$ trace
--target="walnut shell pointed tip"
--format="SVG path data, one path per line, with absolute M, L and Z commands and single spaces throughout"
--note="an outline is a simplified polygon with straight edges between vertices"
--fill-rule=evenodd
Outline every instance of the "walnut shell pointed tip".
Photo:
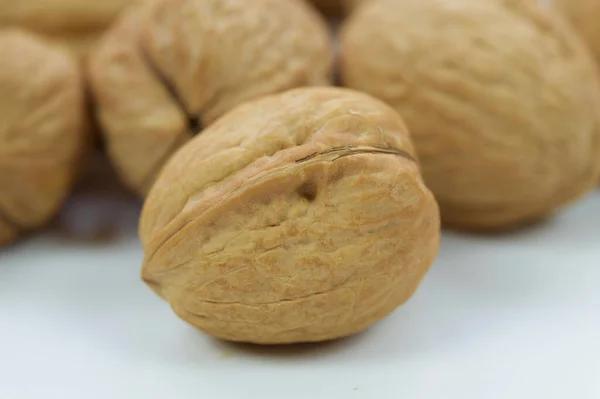
M 146 255 L 141 276 L 154 291 L 168 301 L 177 315 L 205 332 L 221 339 L 266 344 L 321 341 L 356 334 L 383 318 L 410 298 L 437 255 L 440 237 L 439 215 L 436 202 L 422 181 L 409 135 L 401 118 L 392 108 L 365 94 L 339 88 L 304 88 L 265 97 L 236 107 L 180 149 L 166 164 L 145 201 L 139 230 Z

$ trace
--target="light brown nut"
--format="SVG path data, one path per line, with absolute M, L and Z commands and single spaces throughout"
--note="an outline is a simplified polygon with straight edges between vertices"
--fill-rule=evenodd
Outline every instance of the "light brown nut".
M 75 175 L 86 144 L 84 120 L 84 92 L 81 74 L 76 61 L 67 53 L 46 43 L 31 35 L 15 30 L 0 31 L 0 154 L 0 246 L 8 244 L 20 234 L 44 224 L 56 212 L 68 193 Z
M 598 64 L 600 64 L 600 0 L 553 0 L 558 10 L 565 15 L 585 41 L 591 50 Z
M 438 208 L 432 195 L 422 182 L 411 142 L 402 119 L 393 109 L 365 94 L 338 88 L 302 88 L 263 98 L 236 108 L 178 151 L 165 166 L 146 200 L 139 224 L 145 255 L 142 278 L 167 301 L 181 318 L 213 336 L 228 340 L 271 344 L 328 340 L 357 333 L 387 315 L 411 296 L 436 256 L 440 237 Z
M 160 0 L 128 12 L 112 30 L 91 58 L 90 74 L 100 122 L 106 136 L 109 153 L 123 180 L 139 193 L 145 194 L 163 163 L 179 146 L 234 106 L 257 97 L 301 86 L 329 84 L 332 59 L 327 26 L 314 9 L 301 0 L 254 0 L 251 6 L 244 0 Z
M 480 1 L 476 0 L 379 0 L 361 6 L 342 29 L 341 50 L 341 74 L 344 85 L 367 92 L 390 103 L 406 120 L 421 160 L 425 180 L 436 196 L 446 225 L 472 229 L 499 229 L 513 227 L 544 217 L 589 190 L 600 173 L 600 125 L 599 118 L 600 90 L 595 68 L 583 44 L 559 16 L 535 6 L 535 2 L 519 0 Z
M 80 55 L 85 55 L 96 42 L 99 37 L 108 27 L 122 10 L 131 4 L 144 0 L 100 0 L 96 1 L 84 0 L 0 0 L 0 28 L 17 27 L 37 33 L 65 45 Z

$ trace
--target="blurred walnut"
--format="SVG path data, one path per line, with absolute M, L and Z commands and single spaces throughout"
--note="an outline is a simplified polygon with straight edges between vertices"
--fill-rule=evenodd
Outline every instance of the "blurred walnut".
M 467 0 L 378 0 L 361 6 L 342 29 L 341 50 L 342 81 L 346 86 L 365 91 L 391 104 L 406 119 L 422 163 L 425 180 L 439 202 L 443 220 L 447 225 L 475 229 L 507 228 L 541 218 L 586 192 L 597 179 L 600 168 L 600 90 L 595 68 L 582 43 L 561 18 L 536 6 L 534 2 L 503 0 L 489 1 Z
M 120 12 L 129 5 L 140 0 L 4 0 L 0 0 L 0 27 L 6 27 L 15 26 L 32 31 L 64 44 L 68 46 L 78 54 L 85 54 Z
M 585 40 L 593 53 L 598 64 L 600 65 L 600 0 L 554 0 L 557 7 L 572 23 L 575 28 Z
M 0 31 L 0 117 L 0 215 L 0 245 L 6 245 L 20 234 L 44 224 L 57 210 L 67 195 L 77 171 L 78 163 L 84 148 L 84 100 L 82 79 L 76 61 L 61 49 L 55 48 L 31 35 L 14 30 Z
M 90 71 L 93 94 L 97 103 L 97 113 L 107 141 L 108 151 L 122 178 L 131 187 L 142 195 L 147 191 L 165 160 L 181 145 L 228 110 L 236 105 L 263 95 L 305 85 L 327 85 L 330 79 L 331 53 L 327 26 L 309 5 L 300 0 L 253 0 L 251 7 L 247 1 L 231 0 L 159 0 L 131 10 L 116 25 L 91 57 Z
M 433 197 L 421 180 L 412 145 L 402 119 L 393 109 L 365 94 L 337 88 L 304 88 L 266 97 L 236 108 L 180 149 L 165 166 L 148 196 L 140 221 L 140 235 L 146 252 L 142 278 L 170 304 L 180 317 L 206 332 L 222 339 L 268 344 L 327 340 L 356 333 L 387 315 L 411 296 L 436 256 L 440 238 L 438 209 Z

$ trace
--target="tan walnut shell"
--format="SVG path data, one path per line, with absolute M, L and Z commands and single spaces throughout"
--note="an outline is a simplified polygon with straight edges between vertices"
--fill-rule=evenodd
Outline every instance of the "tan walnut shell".
M 75 59 L 65 50 L 53 46 L 29 34 L 13 29 L 0 31 L 0 143 L 0 246 L 10 243 L 18 236 L 47 222 L 55 213 L 69 192 L 87 143 L 85 136 L 84 91 L 81 73 Z
M 378 0 L 358 8 L 341 30 L 341 79 L 345 86 L 367 92 L 391 104 L 406 120 L 419 155 L 425 180 L 439 203 L 443 221 L 446 225 L 460 228 L 489 230 L 510 228 L 542 218 L 588 191 L 597 180 L 600 169 L 600 112 L 600 90 L 596 70 L 584 45 L 561 17 L 539 7 L 533 2 L 518 0 L 479 1 L 475 0 Z
M 338 88 L 303 88 L 265 97 L 237 107 L 179 150 L 165 166 L 146 200 L 141 217 L 140 232 L 145 254 L 142 278 L 161 296 L 169 302 L 178 316 L 205 332 L 221 339 L 267 344 L 329 340 L 359 332 L 387 315 L 411 296 L 436 256 L 440 237 L 439 215 L 436 202 L 422 181 L 407 130 L 400 116 L 385 104 L 365 94 Z
M 0 28 L 16 27 L 31 31 L 63 44 L 79 55 L 87 54 L 101 35 L 110 25 L 120 12 L 130 5 L 143 0 L 0 0 Z
M 247 1 L 233 0 L 158 0 L 128 11 L 108 34 L 90 59 L 90 72 L 93 94 L 97 103 L 97 115 L 107 141 L 108 151 L 122 178 L 131 188 L 144 196 L 166 159 L 181 145 L 228 110 L 241 103 L 265 95 L 301 86 L 326 85 L 330 82 L 332 58 L 327 25 L 312 7 L 300 0 L 253 0 L 251 7 Z
M 600 71 L 600 0 L 553 0 L 558 10 L 571 22 L 574 27 L 583 38 L 592 52 L 596 60 Z

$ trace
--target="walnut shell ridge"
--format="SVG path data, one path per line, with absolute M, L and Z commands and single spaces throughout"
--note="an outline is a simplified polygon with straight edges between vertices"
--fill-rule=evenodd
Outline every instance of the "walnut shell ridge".
M 440 237 L 439 215 L 436 202 L 422 181 L 410 139 L 401 117 L 387 105 L 365 94 L 338 88 L 303 88 L 265 97 L 235 108 L 183 147 L 168 161 L 146 199 L 140 222 L 140 233 L 145 255 L 141 278 L 159 295 L 168 301 L 178 316 L 205 332 L 221 339 L 266 344 L 274 344 L 328 340 L 357 333 L 383 318 L 411 297 L 437 255 Z
M 143 4 L 125 13 L 91 56 L 89 70 L 92 89 L 99 121 L 106 139 L 109 154 L 125 184 L 144 196 L 165 161 L 180 146 L 231 108 L 251 99 L 297 87 L 330 84 L 332 59 L 328 27 L 314 8 L 300 0 L 253 0 L 250 7 L 247 0 L 159 0 Z
M 393 106 L 406 120 L 419 155 L 425 180 L 440 205 L 443 223 L 453 227 L 490 230 L 511 228 L 543 218 L 587 192 L 597 181 L 600 170 L 600 88 L 596 69 L 583 43 L 558 14 L 538 7 L 533 1 L 511 0 L 484 1 L 468 0 L 379 0 L 360 6 L 341 30 L 341 78 L 345 86 L 370 93 Z
M 45 224 L 56 212 L 68 194 L 87 146 L 84 99 L 84 91 L 81 73 L 76 61 L 67 51 L 53 46 L 30 34 L 13 29 L 0 31 L 0 113 L 0 212 L 0 246 L 8 244 L 24 233 Z

